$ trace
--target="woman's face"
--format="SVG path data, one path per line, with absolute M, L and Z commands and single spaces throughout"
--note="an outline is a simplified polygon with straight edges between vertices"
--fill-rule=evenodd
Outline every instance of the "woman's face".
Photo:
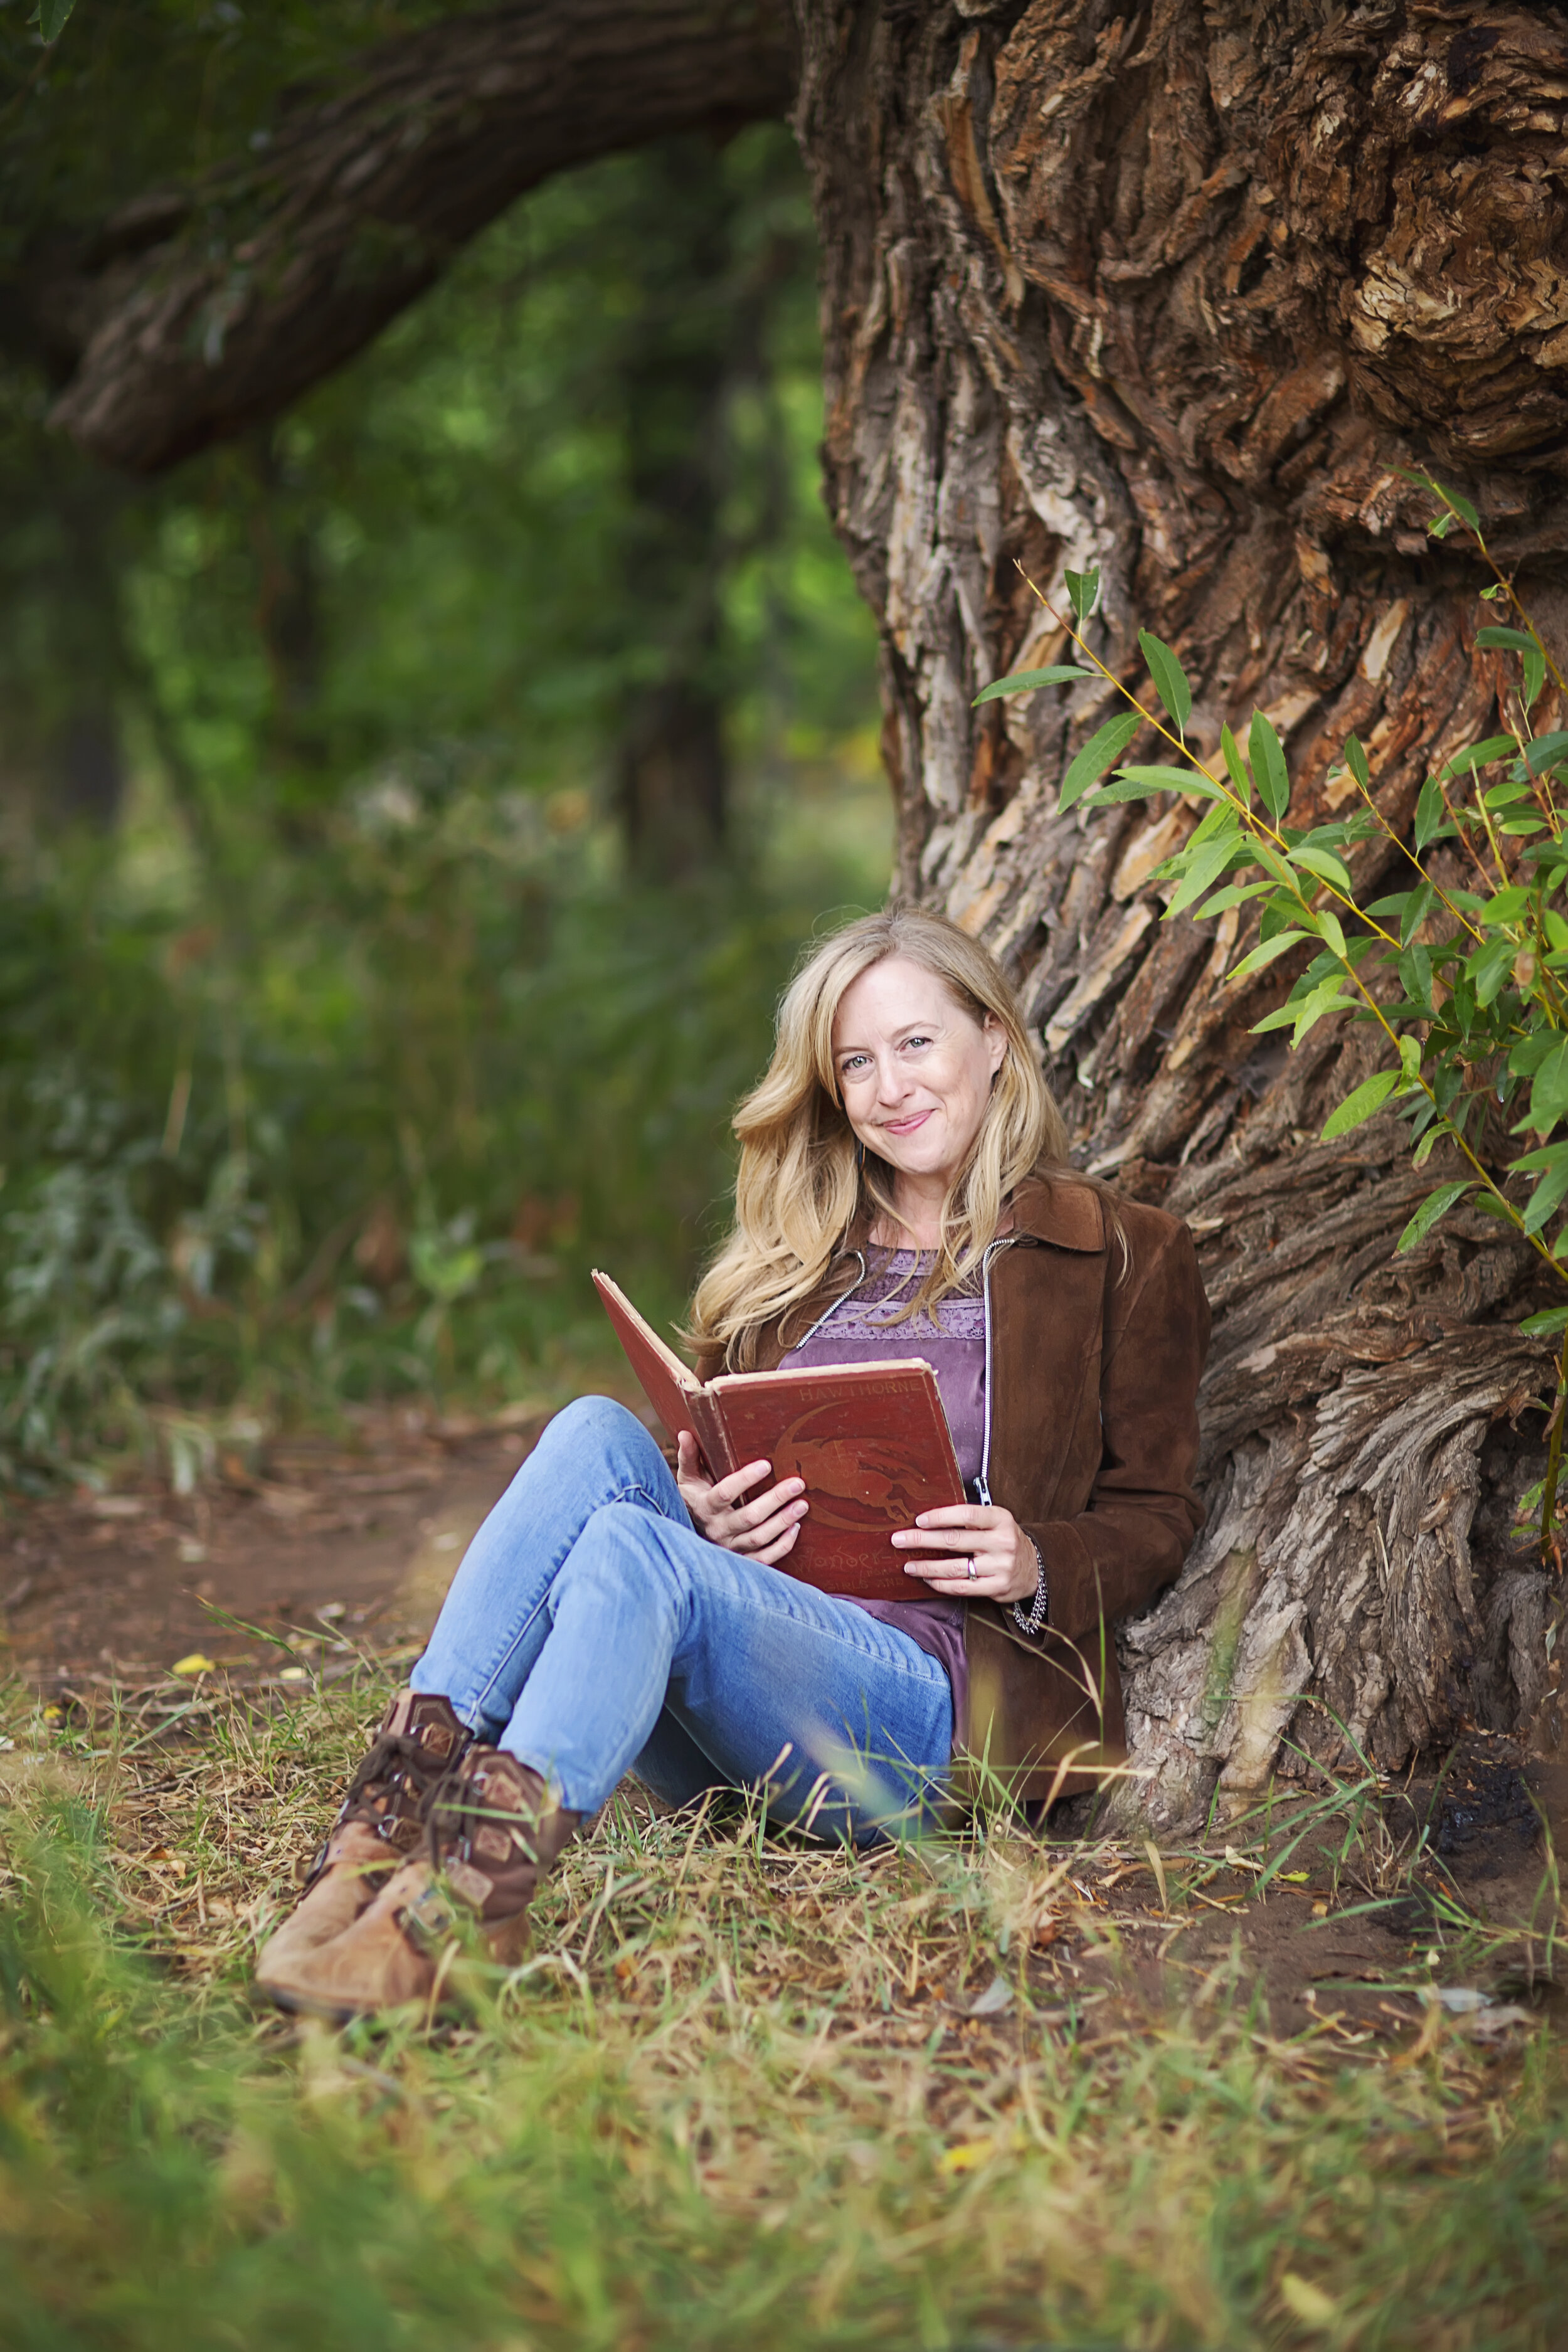
M 833 1054 L 842 1100 L 852 1129 L 866 1148 L 910 1178 L 947 1186 L 961 1168 L 983 1121 L 994 1076 L 1006 1054 L 1005 1032 L 989 1013 L 982 1024 L 956 1003 L 938 978 L 910 960 L 891 956 L 860 975 L 842 996 L 833 1027 Z

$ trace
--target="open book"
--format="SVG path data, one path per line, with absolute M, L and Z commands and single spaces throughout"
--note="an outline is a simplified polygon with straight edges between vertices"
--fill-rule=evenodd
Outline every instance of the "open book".
M 775 1482 L 794 1475 L 804 1479 L 810 1507 L 794 1548 L 775 1565 L 819 1590 L 865 1599 L 908 1601 L 927 1596 L 923 1582 L 905 1575 L 889 1535 L 913 1525 L 917 1514 L 967 1499 L 933 1369 L 921 1360 L 907 1358 L 851 1365 L 721 1375 L 701 1383 L 607 1276 L 595 1271 L 593 1279 L 635 1373 L 672 1442 L 683 1429 L 691 1432 L 715 1480 L 752 1461 L 769 1460 Z

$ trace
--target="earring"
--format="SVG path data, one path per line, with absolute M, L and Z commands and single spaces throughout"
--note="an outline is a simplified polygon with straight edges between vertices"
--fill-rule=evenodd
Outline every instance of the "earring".
M 856 1143 L 856 1162 L 858 1172 L 863 1174 L 866 1163 L 866 1150 L 863 1141 L 858 1138 Z

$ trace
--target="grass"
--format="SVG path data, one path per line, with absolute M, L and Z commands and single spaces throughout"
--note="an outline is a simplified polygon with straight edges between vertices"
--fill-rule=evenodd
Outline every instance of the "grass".
M 1437 2005 L 1405 2000 L 1410 2029 L 1375 2036 L 1328 2017 L 1302 2036 L 1276 2035 L 1235 1947 L 1169 2009 L 1148 1999 L 1138 1960 L 1226 1899 L 1217 1854 L 1166 1855 L 1158 1909 L 1150 1858 L 1107 1842 L 1047 1846 L 1005 1832 L 861 1857 L 767 1834 L 752 1814 L 664 1818 L 625 1790 L 568 1857 L 539 1907 L 534 1955 L 516 1975 L 480 1981 L 464 2023 L 330 2033 L 252 2011 L 244 1996 L 253 1943 L 279 1911 L 385 1690 L 385 1665 L 348 1661 L 342 1680 L 268 1691 L 149 1692 L 137 1706 L 51 1729 L 11 1694 L 0 1938 L 0 2340 L 11 2348 L 399 2347 L 453 2339 L 493 2352 L 911 2346 L 1548 2347 L 1562 2340 L 1568 2252 L 1568 2096 L 1558 2051 L 1543 2031 L 1483 2047 Z

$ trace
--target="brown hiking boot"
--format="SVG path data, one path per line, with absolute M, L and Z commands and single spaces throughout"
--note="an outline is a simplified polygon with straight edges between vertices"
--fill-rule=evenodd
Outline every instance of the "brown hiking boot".
M 404 1864 L 344 1933 L 300 1958 L 290 1970 L 287 2005 L 338 2020 L 434 2000 L 445 1979 L 444 1955 L 460 1928 L 477 1927 L 490 1958 L 507 1964 L 520 1957 L 526 1945 L 526 1910 L 552 1862 L 577 1829 L 580 1814 L 555 1806 L 542 1776 L 502 1751 L 475 1747 L 437 1789 L 426 1804 L 426 1855 Z
M 471 1745 L 471 1737 L 444 1696 L 404 1690 L 391 1702 L 372 1746 L 353 1777 L 335 1825 L 311 1867 L 303 1899 L 267 1943 L 259 1957 L 256 1981 L 259 1992 L 291 2007 L 290 1989 L 299 1959 L 339 1936 L 367 1908 L 392 1872 L 420 1843 L 425 1799 Z

